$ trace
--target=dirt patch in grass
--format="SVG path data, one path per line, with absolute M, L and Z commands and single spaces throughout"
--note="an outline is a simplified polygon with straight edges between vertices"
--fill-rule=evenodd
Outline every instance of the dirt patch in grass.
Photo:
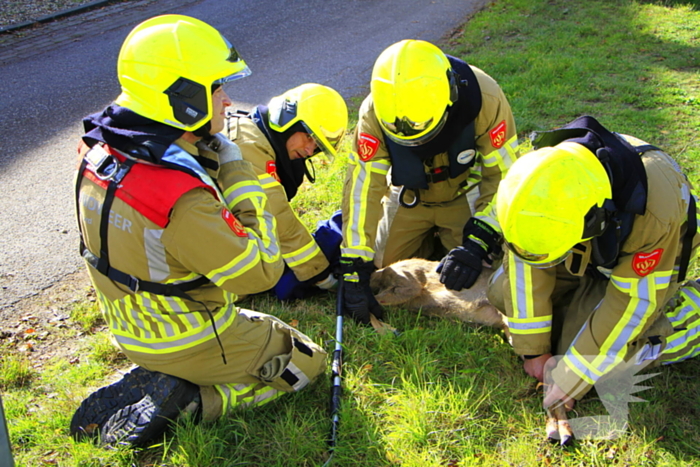
M 24 299 L 0 311 L 0 345 L 9 350 L 23 353 L 33 362 L 33 366 L 39 369 L 48 361 L 55 358 L 72 360 L 79 359 L 79 350 L 82 338 L 88 333 L 100 332 L 106 329 L 106 325 L 101 321 L 94 329 L 85 330 L 77 323 L 70 319 L 71 311 L 81 303 L 88 304 L 95 302 L 95 296 L 86 271 L 81 271 L 67 276 L 61 281 L 33 296 Z

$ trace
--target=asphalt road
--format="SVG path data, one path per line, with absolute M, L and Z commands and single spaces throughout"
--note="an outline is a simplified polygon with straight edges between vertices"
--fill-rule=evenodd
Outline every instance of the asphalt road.
M 336 88 L 346 99 L 366 94 L 373 63 L 380 52 L 392 43 L 407 38 L 422 39 L 437 43 L 485 4 L 486 0 L 314 0 L 294 1 L 272 0 L 241 1 L 223 0 L 143 0 L 118 4 L 101 12 L 86 13 L 38 28 L 30 33 L 0 37 L 0 84 L 0 296 L 0 310 L 53 284 L 84 266 L 78 254 L 78 236 L 74 215 L 73 171 L 76 165 L 76 148 L 81 132 L 81 118 L 108 105 L 119 93 L 115 62 L 121 44 L 131 28 L 146 18 L 164 13 L 179 13 L 200 18 L 220 30 L 237 48 L 253 72 L 250 77 L 227 84 L 226 89 L 238 108 L 247 109 L 304 82 L 317 82 Z

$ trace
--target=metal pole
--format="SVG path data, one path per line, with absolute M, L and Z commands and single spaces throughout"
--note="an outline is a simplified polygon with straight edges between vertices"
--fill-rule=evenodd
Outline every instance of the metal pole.
M 6 467 L 13 467 L 14 465 L 9 436 L 9 432 L 7 425 L 1 398 L 0 399 L 0 465 Z
M 341 383 L 342 361 L 343 314 L 342 310 L 343 294 L 343 281 L 341 277 L 338 284 L 338 288 L 336 308 L 336 326 L 335 349 L 333 353 L 331 371 L 332 384 L 331 389 L 330 412 L 332 423 L 330 437 L 328 443 L 330 456 L 323 467 L 330 465 L 334 454 L 337 441 L 337 436 L 339 424 L 339 414 L 341 403 L 342 388 Z

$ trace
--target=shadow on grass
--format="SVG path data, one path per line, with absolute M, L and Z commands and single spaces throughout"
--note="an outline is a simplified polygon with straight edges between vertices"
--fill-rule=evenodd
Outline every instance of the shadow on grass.
M 640 2 L 638 3 L 657 5 L 669 7 L 687 6 L 691 6 L 693 10 L 698 11 L 700 10 L 700 0 L 637 0 Z
M 647 402 L 631 404 L 630 426 L 633 432 L 644 437 L 651 449 L 661 448 L 673 454 L 678 460 L 686 462 L 697 462 L 700 458 L 700 407 L 698 397 L 700 393 L 700 360 L 696 358 L 687 361 L 659 368 L 648 369 L 645 373 L 660 373 L 643 384 L 651 388 L 637 395 Z
M 695 44 L 695 26 L 683 22 L 688 17 L 679 8 L 658 16 L 633 1 L 616 2 L 559 0 L 530 2 L 522 0 L 506 0 L 494 5 L 494 14 L 498 14 L 498 21 L 493 21 L 494 15 L 476 16 L 465 28 L 463 38 L 449 51 L 483 69 L 500 83 L 510 101 L 521 137 L 526 137 L 531 131 L 548 130 L 562 125 L 584 114 L 593 115 L 611 130 L 636 136 L 666 149 L 673 155 L 686 151 L 682 142 L 697 139 L 695 131 L 700 120 L 700 108 L 689 91 L 697 84 L 697 69 L 700 50 Z

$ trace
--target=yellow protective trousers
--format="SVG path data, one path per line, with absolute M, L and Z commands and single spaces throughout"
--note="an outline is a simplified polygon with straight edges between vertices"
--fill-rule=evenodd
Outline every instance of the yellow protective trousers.
M 689 281 L 680 289 L 672 301 L 673 306 L 666 314 L 674 329 L 673 333 L 666 338 L 666 345 L 660 357 L 662 364 L 669 364 L 679 362 L 700 354 L 700 284 L 695 281 Z
M 202 419 L 211 421 L 228 414 L 234 409 L 261 405 L 277 398 L 284 393 L 300 391 L 325 370 L 327 353 L 307 336 L 273 316 L 240 308 L 233 324 L 220 335 L 227 363 L 223 361 L 220 347 L 214 340 L 180 352 L 161 355 L 129 352 L 127 356 L 137 364 L 149 370 L 161 372 L 182 378 L 199 385 L 202 402 Z

